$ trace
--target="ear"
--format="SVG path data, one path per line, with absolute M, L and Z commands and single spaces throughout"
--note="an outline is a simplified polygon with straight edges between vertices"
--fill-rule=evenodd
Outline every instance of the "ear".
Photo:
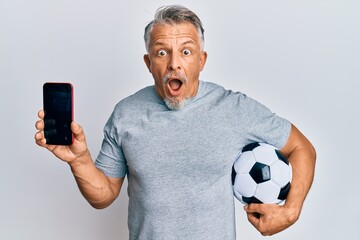
M 205 65 L 207 58 L 207 53 L 206 51 L 202 51 L 201 53 L 200 60 L 200 71 L 202 71 Z
M 151 61 L 148 54 L 145 54 L 143 58 L 146 65 L 150 73 L 151 73 Z

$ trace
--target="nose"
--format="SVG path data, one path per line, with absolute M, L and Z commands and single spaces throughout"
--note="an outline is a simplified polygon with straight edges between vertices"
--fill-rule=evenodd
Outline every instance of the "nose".
M 181 62 L 180 57 L 176 54 L 172 53 L 174 54 L 171 54 L 171 56 L 169 60 L 168 69 L 169 70 L 178 71 L 176 70 L 181 70 Z

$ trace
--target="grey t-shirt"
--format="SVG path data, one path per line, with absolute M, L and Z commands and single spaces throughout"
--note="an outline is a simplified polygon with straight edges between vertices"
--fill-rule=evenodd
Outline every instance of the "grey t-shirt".
M 108 176 L 118 178 L 127 176 L 129 201 L 128 220 L 130 239 L 163 240 L 181 239 L 188 240 L 220 240 L 235 239 L 235 224 L 234 201 L 231 180 L 231 171 L 234 160 L 244 146 L 251 142 L 266 142 L 280 148 L 284 146 L 290 133 L 291 125 L 289 121 L 279 117 L 261 104 L 241 93 L 224 89 L 216 84 L 200 81 L 197 95 L 187 101 L 182 110 L 169 110 L 156 93 L 154 86 L 147 87 L 121 101 L 117 104 L 104 129 L 104 138 L 101 150 L 96 160 L 96 166 Z

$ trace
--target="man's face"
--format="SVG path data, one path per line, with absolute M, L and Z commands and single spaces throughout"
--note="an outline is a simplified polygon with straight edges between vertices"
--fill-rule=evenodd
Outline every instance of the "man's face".
M 195 27 L 187 22 L 180 24 L 167 24 L 155 25 L 150 35 L 149 52 L 144 56 L 144 60 L 149 70 L 152 74 L 154 79 L 157 93 L 167 104 L 172 109 L 180 109 L 185 101 L 187 99 L 196 95 L 198 90 L 199 76 L 205 64 L 207 56 L 206 52 L 202 51 L 200 37 Z

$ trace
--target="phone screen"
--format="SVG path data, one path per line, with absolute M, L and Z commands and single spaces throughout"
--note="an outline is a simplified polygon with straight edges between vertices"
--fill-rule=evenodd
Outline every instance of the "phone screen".
M 44 133 L 47 144 L 60 145 L 71 145 L 73 140 L 73 136 L 70 125 L 73 120 L 73 86 L 69 83 L 45 83 L 43 86 L 43 105 L 45 114 L 44 119 L 45 126 L 44 127 Z

